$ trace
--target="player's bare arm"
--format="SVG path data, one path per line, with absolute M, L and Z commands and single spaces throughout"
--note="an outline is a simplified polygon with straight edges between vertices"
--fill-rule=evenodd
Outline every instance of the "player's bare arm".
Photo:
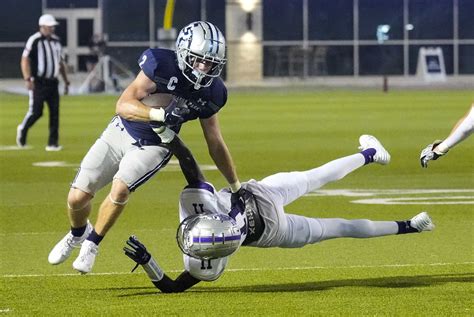
M 239 182 L 236 172 L 235 166 L 233 160 L 225 142 L 222 135 L 218 119 L 218 115 L 214 113 L 214 115 L 207 119 L 200 119 L 201 126 L 208 146 L 209 153 L 211 157 L 220 171 L 226 179 L 231 185 Z
M 116 113 L 124 119 L 135 121 L 151 121 L 150 112 L 152 108 L 140 101 L 156 90 L 156 84 L 151 80 L 141 71 L 140 72 L 135 79 L 124 91 L 117 102 L 116 107 Z M 156 121 L 162 121 L 161 119 Z
M 33 90 L 34 86 L 32 79 L 31 69 L 30 58 L 28 57 L 23 56 L 21 59 L 21 68 L 22 74 L 26 84 L 27 89 L 29 90 Z

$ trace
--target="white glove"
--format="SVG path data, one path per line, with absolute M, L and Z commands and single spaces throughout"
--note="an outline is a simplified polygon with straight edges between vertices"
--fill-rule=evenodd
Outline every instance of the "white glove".
M 438 150 L 433 150 L 443 141 L 439 140 L 435 140 L 434 142 L 428 145 L 421 151 L 420 158 L 420 162 L 422 166 L 422 167 L 427 168 L 428 166 L 428 162 L 431 160 L 436 160 L 440 157 L 446 154 L 448 152 L 442 152 Z
M 174 138 L 176 134 L 174 131 L 169 128 L 165 126 L 160 126 L 162 127 L 152 127 L 153 131 L 160 137 L 162 143 L 166 143 L 167 144 L 171 142 Z

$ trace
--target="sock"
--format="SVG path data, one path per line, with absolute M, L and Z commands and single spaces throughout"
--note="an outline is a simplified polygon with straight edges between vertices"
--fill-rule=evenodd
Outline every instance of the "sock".
M 104 237 L 104 236 L 99 235 L 94 229 L 87 238 L 86 240 L 87 240 L 94 242 L 97 246 L 101 242 Z
M 416 233 L 420 232 L 415 228 L 411 226 L 410 221 L 411 220 L 407 220 L 405 221 L 397 221 L 398 226 L 398 230 L 397 234 Z
M 87 227 L 87 223 L 85 226 L 77 228 L 71 227 L 71 232 L 74 237 L 79 237 L 83 235 Z
M 364 157 L 365 161 L 365 164 L 363 165 L 366 165 L 370 163 L 374 162 L 374 155 L 376 154 L 376 150 L 373 148 L 369 148 L 360 152 Z

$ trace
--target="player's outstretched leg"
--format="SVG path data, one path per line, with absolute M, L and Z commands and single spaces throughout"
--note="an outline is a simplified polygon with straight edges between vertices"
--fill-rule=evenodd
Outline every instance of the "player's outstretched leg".
M 72 229 L 64 238 L 57 243 L 48 256 L 48 260 L 50 264 L 56 265 L 61 263 L 68 259 L 72 252 L 74 248 L 79 248 L 92 231 L 94 226 L 88 221 L 85 227 L 81 228 Z
M 421 212 L 413 217 L 409 220 L 401 221 L 374 221 L 366 219 L 360 219 L 350 220 L 339 218 L 312 218 L 289 214 L 286 215 L 287 223 L 286 232 L 281 235 L 274 246 L 289 248 L 301 247 L 305 245 L 336 238 L 343 238 L 347 237 L 354 238 L 371 238 L 383 236 L 412 233 L 416 233 L 433 230 L 435 227 L 429 215 L 425 212 Z
M 383 146 L 379 140 L 375 137 L 371 135 L 361 135 L 359 139 L 360 146 L 359 149 L 363 152 L 361 153 L 367 152 L 367 155 L 363 155 L 366 159 L 366 163 L 374 162 L 383 165 L 387 165 L 390 161 L 391 157 L 387 150 Z
M 328 183 L 340 180 L 350 173 L 363 166 L 374 162 L 382 164 L 388 164 L 390 160 L 390 155 L 380 142 L 375 137 L 367 135 L 362 135 L 359 140 L 361 145 L 359 148 L 361 152 L 331 161 L 319 167 L 310 170 L 298 172 L 280 173 L 269 176 L 263 179 L 261 183 L 269 188 L 275 194 L 274 198 L 276 202 L 285 206 L 302 196 L 319 188 Z

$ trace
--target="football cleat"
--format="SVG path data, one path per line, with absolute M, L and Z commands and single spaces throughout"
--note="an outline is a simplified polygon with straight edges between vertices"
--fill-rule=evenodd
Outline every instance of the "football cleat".
M 420 232 L 425 231 L 430 231 L 434 230 L 435 226 L 427 212 L 421 212 L 413 217 L 410 221 L 410 226 L 416 229 Z
M 82 245 L 79 255 L 73 263 L 73 268 L 83 274 L 90 273 L 95 262 L 95 259 L 98 253 L 98 245 L 91 241 L 85 240 Z
M 56 265 L 61 263 L 68 259 L 72 252 L 74 248 L 79 248 L 87 237 L 92 232 L 93 228 L 92 224 L 88 220 L 86 229 L 83 235 L 79 237 L 74 237 L 70 231 L 61 241 L 59 241 L 51 251 L 48 257 L 48 260 L 50 264 Z
M 51 152 L 60 151 L 62 150 L 62 146 L 60 145 L 49 145 L 45 147 L 45 151 Z
M 363 151 L 367 149 L 372 148 L 376 150 L 376 154 L 374 156 L 374 162 L 375 162 L 382 165 L 387 165 L 390 161 L 391 157 L 387 150 L 386 150 L 378 139 L 371 135 L 361 135 L 359 139 L 360 147 L 359 145 L 359 150 Z
M 22 129 L 21 125 L 19 125 L 17 126 L 16 143 L 19 148 L 25 148 L 26 146 L 26 142 L 25 137 L 22 136 Z

